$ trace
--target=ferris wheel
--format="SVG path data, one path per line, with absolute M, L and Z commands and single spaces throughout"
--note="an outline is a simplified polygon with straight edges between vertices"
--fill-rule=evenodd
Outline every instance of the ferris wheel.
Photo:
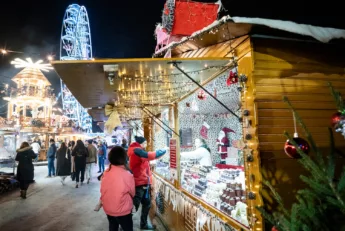
M 64 17 L 61 34 L 60 51 L 60 60 L 86 60 L 92 58 L 92 52 L 91 33 L 90 29 L 89 20 L 86 8 L 77 4 L 72 4 L 67 7 Z
M 92 59 L 92 51 L 91 34 L 88 15 L 85 7 L 77 4 L 72 4 L 67 7 L 63 20 L 61 33 L 60 50 L 60 60 L 88 60 Z M 92 118 L 71 93 L 65 84 L 61 81 L 61 96 L 64 113 L 75 126 L 81 128 L 87 132 L 91 132 L 92 128 Z

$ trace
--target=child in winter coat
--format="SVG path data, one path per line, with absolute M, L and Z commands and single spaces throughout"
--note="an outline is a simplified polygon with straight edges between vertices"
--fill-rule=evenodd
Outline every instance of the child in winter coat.
M 125 231 L 133 231 L 132 211 L 133 205 L 133 198 L 135 194 L 135 185 L 134 178 L 132 174 L 126 165 L 126 151 L 122 147 L 116 146 L 110 152 L 108 157 L 111 165 L 109 167 L 104 173 L 101 182 L 101 196 L 100 200 L 99 207 L 103 207 L 103 209 L 107 215 L 109 223 L 109 230 L 118 230 L 119 226 Z

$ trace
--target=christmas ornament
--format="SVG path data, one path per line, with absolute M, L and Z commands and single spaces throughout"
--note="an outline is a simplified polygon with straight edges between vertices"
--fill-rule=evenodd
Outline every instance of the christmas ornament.
M 340 112 L 336 112 L 338 113 L 333 114 L 331 118 L 331 123 L 332 127 L 335 127 L 340 121 L 344 119 L 344 117 Z
M 289 140 L 285 142 L 284 150 L 285 152 L 289 157 L 297 159 L 297 158 L 301 158 L 301 157 L 298 153 L 295 146 L 291 143 L 290 144 Z M 293 138 L 293 139 L 297 144 L 300 149 L 306 154 L 308 154 L 310 149 L 308 142 L 301 138 L 297 137 Z
M 310 149 L 309 145 L 307 141 L 299 137 L 297 132 L 297 128 L 295 114 L 293 113 L 294 126 L 295 134 L 294 132 L 294 137 L 293 139 L 301 150 L 306 154 L 308 154 Z M 284 150 L 286 154 L 287 155 L 291 158 L 295 158 L 296 159 L 301 158 L 295 146 L 288 140 L 287 140 L 284 146 Z
M 232 86 L 230 85 L 234 84 L 238 82 L 238 76 L 237 72 L 230 71 L 229 75 L 226 81 L 227 86 Z
M 202 129 L 201 127 L 200 133 L 201 137 L 205 139 L 208 139 L 208 131 L 210 127 L 206 122 L 203 122 Z
M 204 100 L 206 99 L 206 93 L 202 90 L 200 90 L 197 96 L 199 98 L 197 99 Z
M 274 225 L 271 230 L 272 231 L 279 231 Z
M 161 192 L 158 192 L 156 198 L 156 204 L 158 212 L 162 215 L 163 215 L 165 210 L 164 209 L 164 198 Z

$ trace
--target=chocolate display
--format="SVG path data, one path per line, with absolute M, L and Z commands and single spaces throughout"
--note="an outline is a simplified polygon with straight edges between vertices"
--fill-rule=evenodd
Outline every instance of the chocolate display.
M 245 178 L 243 170 L 239 169 L 219 169 L 215 167 L 208 167 L 196 165 L 190 166 L 190 163 L 184 162 L 186 163 L 181 164 L 181 173 L 182 187 L 186 190 L 205 201 L 212 206 L 218 209 L 229 216 L 232 216 L 234 209 L 240 210 L 243 214 L 243 204 L 246 203 L 245 182 Z M 245 220 L 246 214 L 241 216 L 241 221 Z M 235 215 L 235 219 L 240 218 Z M 241 205 L 238 209 L 237 205 Z

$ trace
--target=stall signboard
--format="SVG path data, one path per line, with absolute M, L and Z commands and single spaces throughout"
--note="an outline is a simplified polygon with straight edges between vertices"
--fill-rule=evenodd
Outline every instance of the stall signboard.
M 170 151 L 170 168 L 176 169 L 177 165 L 177 157 L 176 159 L 177 151 L 177 143 L 176 139 L 170 139 L 169 145 Z

